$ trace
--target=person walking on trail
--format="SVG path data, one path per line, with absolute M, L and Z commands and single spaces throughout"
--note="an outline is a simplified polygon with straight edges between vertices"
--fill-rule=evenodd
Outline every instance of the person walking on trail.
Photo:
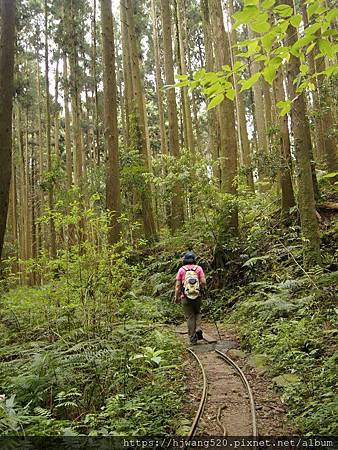
M 181 302 L 184 310 L 187 321 L 189 339 L 191 344 L 196 344 L 198 339 L 199 340 L 203 339 L 203 334 L 200 326 L 201 318 L 200 310 L 201 306 L 202 295 L 206 288 L 206 281 L 204 272 L 201 266 L 196 264 L 196 255 L 190 251 L 184 255 L 183 261 L 183 265 L 179 270 L 176 277 L 175 299 L 177 303 Z

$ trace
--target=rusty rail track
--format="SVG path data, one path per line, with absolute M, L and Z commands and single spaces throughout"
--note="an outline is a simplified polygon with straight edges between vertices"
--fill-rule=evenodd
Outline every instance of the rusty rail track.
M 249 398 L 250 406 L 251 417 L 252 427 L 252 437 L 258 437 L 256 416 L 256 412 L 254 399 L 251 388 L 247 379 L 245 375 L 238 365 L 228 356 L 224 353 L 216 349 L 215 348 L 215 353 L 221 358 L 237 372 L 241 379 L 242 383 L 245 388 Z M 192 438 L 195 434 L 200 420 L 202 418 L 205 406 L 207 401 L 208 383 L 205 369 L 201 361 L 198 356 L 191 348 L 187 348 L 187 350 L 196 360 L 201 370 L 202 375 L 203 379 L 203 388 L 201 397 L 198 408 L 188 435 L 188 439 Z

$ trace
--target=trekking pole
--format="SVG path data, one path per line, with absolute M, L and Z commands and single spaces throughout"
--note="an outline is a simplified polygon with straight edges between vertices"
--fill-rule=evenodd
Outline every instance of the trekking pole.
M 213 311 L 211 306 L 211 302 L 210 295 L 209 296 L 207 292 L 207 298 L 209 313 L 211 314 L 213 322 L 214 322 L 215 328 L 216 328 L 219 339 L 220 340 L 222 339 L 220 333 Z

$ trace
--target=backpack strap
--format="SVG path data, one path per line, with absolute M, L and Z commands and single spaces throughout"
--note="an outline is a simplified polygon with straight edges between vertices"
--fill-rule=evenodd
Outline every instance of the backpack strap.
M 196 271 L 198 267 L 198 265 L 194 266 L 191 268 L 190 269 L 185 266 L 182 266 L 182 267 L 185 271 L 186 272 L 191 270 L 196 272 Z

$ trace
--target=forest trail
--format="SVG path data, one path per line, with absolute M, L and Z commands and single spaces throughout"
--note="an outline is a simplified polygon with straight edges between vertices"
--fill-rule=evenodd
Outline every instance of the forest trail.
M 252 424 L 249 399 L 248 395 L 237 373 L 229 366 L 213 351 L 215 344 L 208 344 L 200 342 L 191 349 L 197 354 L 206 372 L 208 387 L 207 399 L 203 414 L 198 426 L 196 434 L 211 436 L 220 436 L 224 435 L 231 436 L 247 436 L 252 435 Z M 205 337 L 217 341 L 216 347 L 231 357 L 242 370 L 247 378 L 253 393 L 255 402 L 258 433 L 260 436 L 283 435 L 297 434 L 297 430 L 289 424 L 286 415 L 286 411 L 279 397 L 274 391 L 272 382 L 266 375 L 264 370 L 255 367 L 251 356 L 242 351 L 237 337 L 232 330 L 220 329 L 221 342 L 216 338 L 217 334 L 214 324 L 204 322 L 202 326 Z M 186 381 L 188 388 L 190 409 L 193 415 L 197 411 L 202 393 L 202 378 L 201 369 L 193 357 L 187 355 L 185 365 Z M 187 338 L 184 323 L 175 330 L 186 346 Z

